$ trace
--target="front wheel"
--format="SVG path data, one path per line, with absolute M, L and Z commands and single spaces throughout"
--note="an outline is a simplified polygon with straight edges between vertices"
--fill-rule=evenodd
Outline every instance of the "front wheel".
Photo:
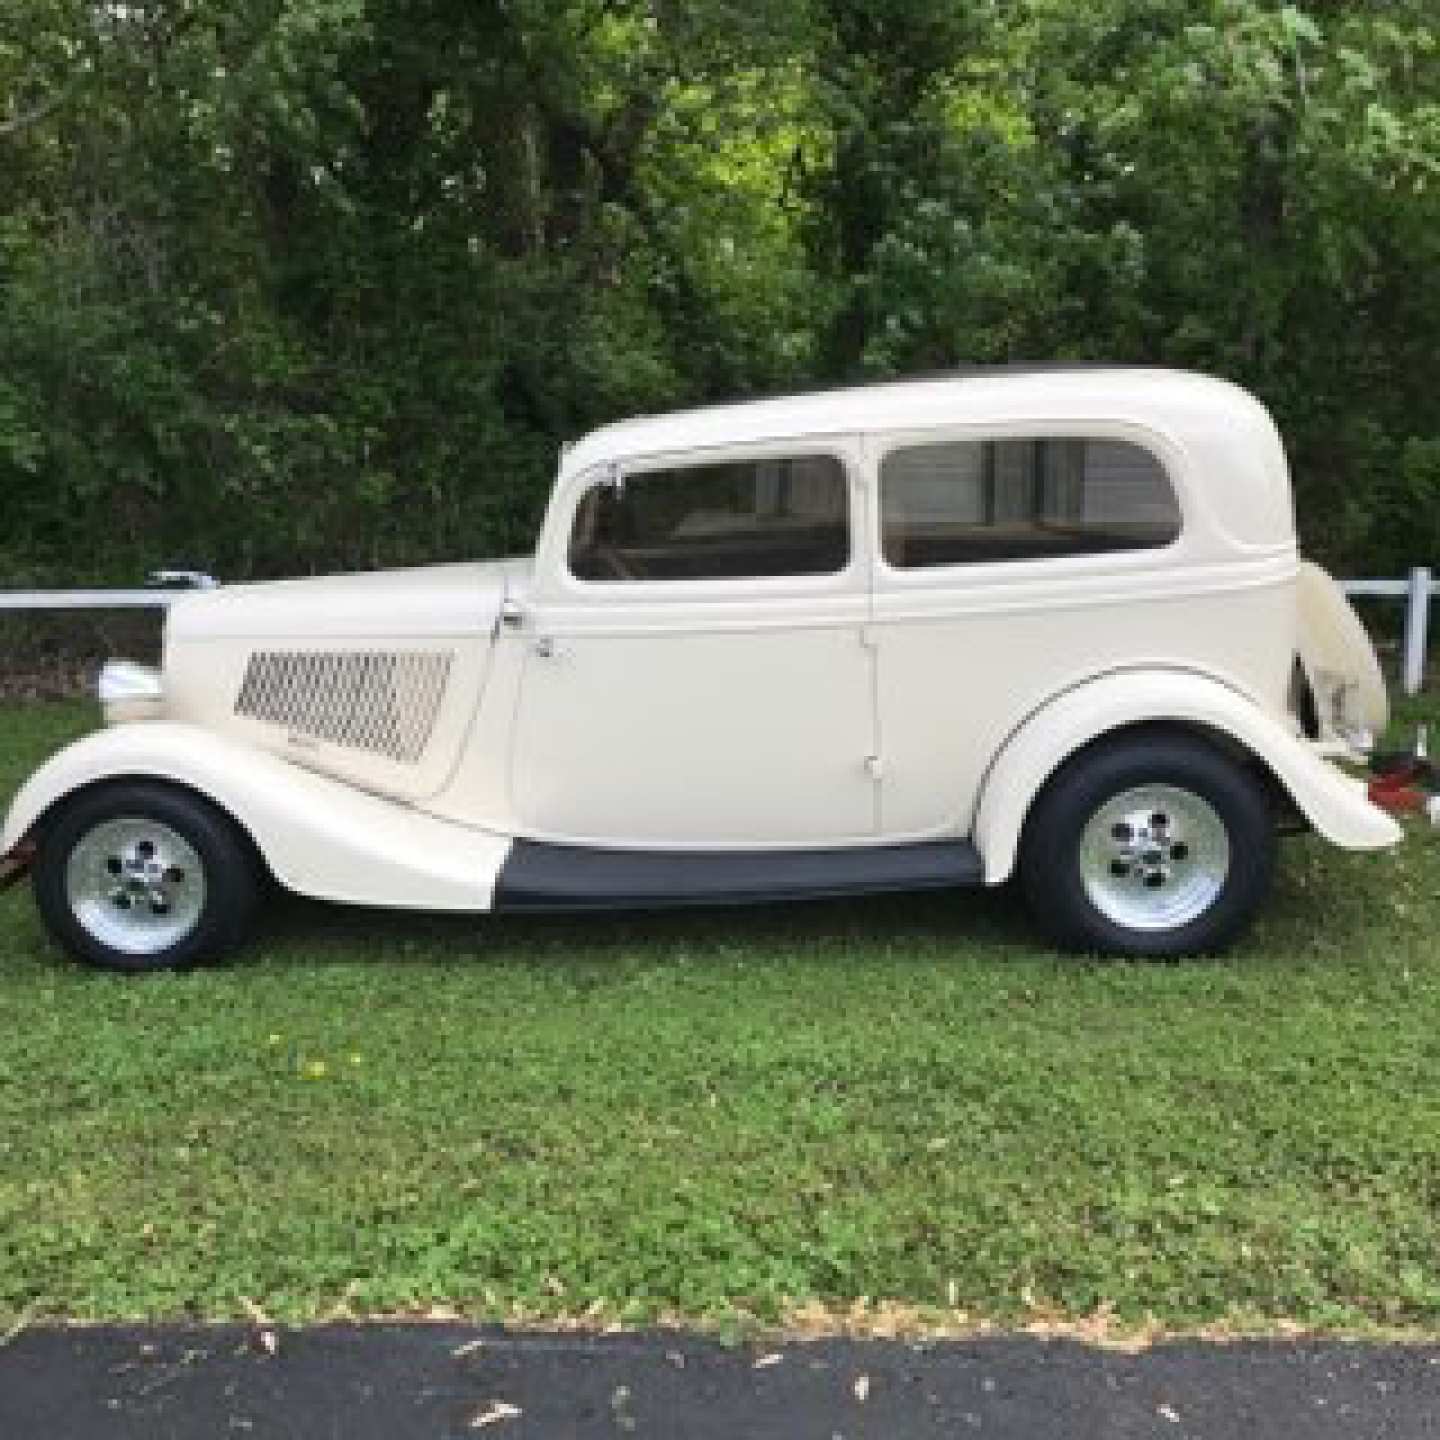
M 1249 924 L 1268 890 L 1274 863 L 1274 826 L 1262 785 L 1244 768 L 1203 738 L 1153 731 L 1099 742 L 1068 762 L 1046 786 L 1027 821 L 1020 861 L 1021 881 L 1034 916 L 1063 948 L 1090 953 L 1160 958 L 1221 951 Z
M 227 816 L 190 792 L 158 783 L 136 781 L 110 784 L 75 795 L 45 824 L 37 851 L 32 882 L 38 909 L 52 935 L 77 958 L 94 966 L 130 972 L 183 968 L 222 956 L 242 939 L 259 898 L 260 868 L 250 843 Z

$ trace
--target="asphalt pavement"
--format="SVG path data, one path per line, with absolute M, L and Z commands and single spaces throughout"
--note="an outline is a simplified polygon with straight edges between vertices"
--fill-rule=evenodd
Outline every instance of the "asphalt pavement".
M 1440 1347 L 1298 1342 L 1166 1343 L 1137 1354 L 1094 1349 L 1069 1341 L 1003 1337 L 922 1344 L 846 1340 L 731 1346 L 685 1334 L 520 1334 L 448 1324 L 374 1324 L 273 1331 L 242 1327 L 85 1327 L 25 1329 L 0 1347 L 0 1440 L 197 1440 L 201 1437 L 315 1440 L 526 1440 L 530 1437 L 662 1437 L 677 1440 L 907 1440 L 911 1437 L 999 1437 L 1003 1440 L 1128 1440 L 1132 1437 L 1280 1440 L 1440 1436 Z

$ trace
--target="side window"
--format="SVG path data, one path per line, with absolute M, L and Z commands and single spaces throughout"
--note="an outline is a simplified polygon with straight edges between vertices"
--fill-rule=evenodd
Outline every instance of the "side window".
M 888 564 L 904 568 L 1091 555 L 1164 546 L 1179 537 L 1180 513 L 1173 489 L 1161 463 L 1149 450 L 1131 442 L 1078 438 L 954 442 L 901 448 L 888 454 L 881 465 L 882 550 Z
M 799 456 L 739 461 L 638 474 L 590 488 L 578 507 L 569 543 L 569 570 L 582 580 L 658 581 L 743 578 L 828 574 L 843 570 L 849 561 L 848 486 L 843 465 L 831 456 Z

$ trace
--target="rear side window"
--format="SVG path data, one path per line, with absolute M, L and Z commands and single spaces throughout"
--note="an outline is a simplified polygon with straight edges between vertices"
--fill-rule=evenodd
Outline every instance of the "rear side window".
M 884 458 L 881 469 L 882 550 L 891 567 L 909 568 L 1092 555 L 1165 546 L 1180 533 L 1180 512 L 1170 480 L 1158 459 L 1144 447 L 1127 441 L 1061 438 L 950 442 L 897 449 Z
M 835 457 L 809 455 L 740 461 L 643 473 L 593 487 L 579 505 L 569 543 L 569 568 L 578 579 L 634 582 L 798 576 L 835 573 L 846 568 L 850 553 L 847 480 L 843 466 Z

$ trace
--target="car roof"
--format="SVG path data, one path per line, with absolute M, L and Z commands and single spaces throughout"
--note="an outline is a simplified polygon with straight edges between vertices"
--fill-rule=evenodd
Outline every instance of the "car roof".
M 1084 419 L 1129 419 L 1137 423 L 1173 422 L 1177 414 L 1252 411 L 1259 403 L 1240 388 L 1207 376 L 1177 370 L 1114 366 L 1020 366 L 975 368 L 855 386 L 827 387 L 633 418 L 593 430 L 565 453 L 566 472 L 598 464 L 712 445 L 746 444 L 823 435 L 914 428 L 976 420 L 1062 421 Z
M 1239 386 L 1202 374 L 1165 368 L 1106 365 L 1026 365 L 951 371 L 941 374 L 746 400 L 626 420 L 594 430 L 564 452 L 560 474 L 562 482 L 595 467 L 723 447 L 757 445 L 880 432 L 911 432 L 947 426 L 1037 426 L 1054 432 L 1072 424 L 1133 427 L 1167 439 L 1188 461 L 1187 474 L 1174 477 L 1183 488 L 1202 483 L 1212 518 L 1243 544 L 1294 544 L 1288 468 L 1275 424 L 1259 401 Z

